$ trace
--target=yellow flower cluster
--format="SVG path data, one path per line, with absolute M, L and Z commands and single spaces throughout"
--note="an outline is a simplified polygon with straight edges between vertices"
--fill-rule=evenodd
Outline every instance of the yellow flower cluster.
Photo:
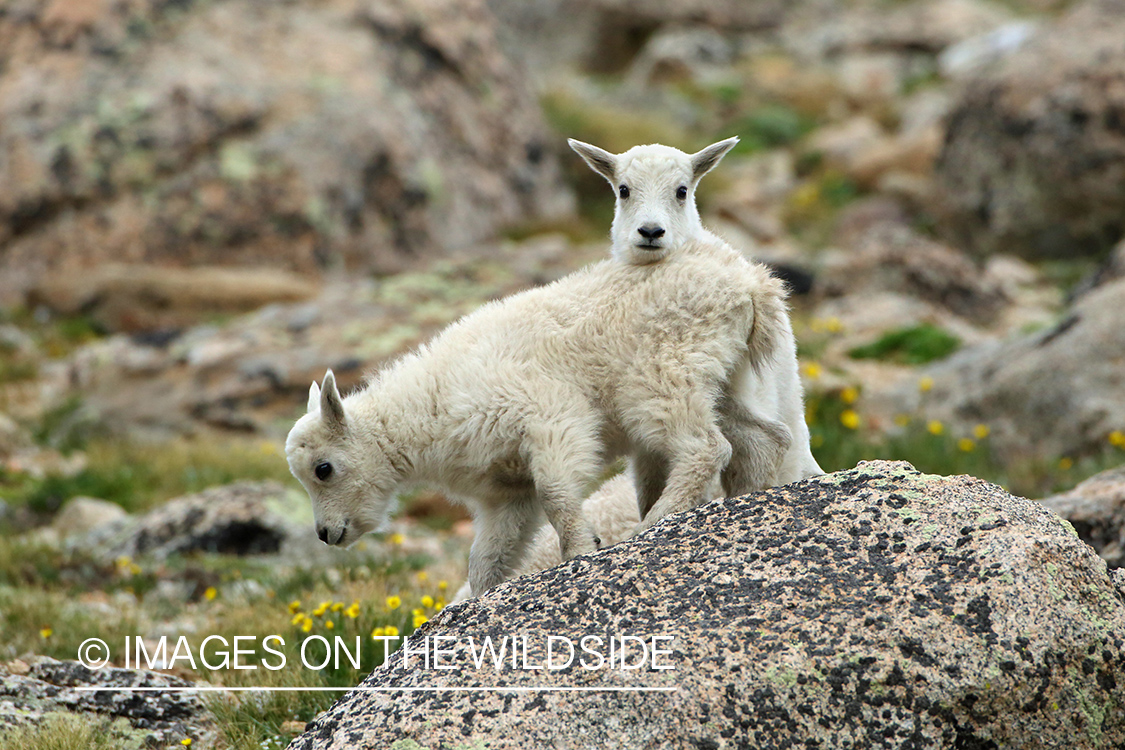
M 142 572 L 141 567 L 134 562 L 129 556 L 124 555 L 116 558 L 115 565 L 118 575 L 123 577 L 127 575 L 135 576 Z

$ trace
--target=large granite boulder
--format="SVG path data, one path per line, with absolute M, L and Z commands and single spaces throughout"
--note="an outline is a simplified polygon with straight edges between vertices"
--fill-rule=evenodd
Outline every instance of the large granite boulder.
M 1044 29 L 993 70 L 982 73 L 968 84 L 961 100 L 950 116 L 946 140 L 935 170 L 941 187 L 943 220 L 937 225 L 948 233 L 955 244 L 983 254 L 1006 252 L 1033 258 L 1068 258 L 1077 255 L 1104 255 L 1125 233 L 1125 49 L 1125 1 L 1095 0 L 1082 4 L 1054 25 Z
M 573 200 L 559 180 L 557 165 L 534 97 L 521 70 L 499 52 L 492 17 L 483 0 L 302 0 L 280 3 L 245 0 L 117 3 L 79 0 L 19 0 L 0 9 L 0 306 L 20 302 L 21 293 L 47 274 L 95 266 L 104 261 L 174 265 L 220 264 L 279 267 L 300 272 L 339 264 L 392 271 L 415 260 L 492 238 L 502 226 L 567 213 Z
M 361 685 L 316 720 L 289 746 L 294 750 L 337 748 L 782 748 L 1008 748 L 1110 748 L 1125 744 L 1125 580 L 1110 578 L 1105 565 L 1058 515 L 974 478 L 926 476 L 901 463 L 872 462 L 847 471 L 739 498 L 719 500 L 666 520 L 639 537 L 537 574 L 505 583 L 476 600 L 448 607 L 416 633 Z M 562 669 L 525 669 L 524 665 L 543 665 L 549 641 L 558 667 L 566 661 L 565 647 L 558 638 L 602 637 L 585 645 L 605 657 L 608 638 L 668 636 L 640 669 L 610 668 L 590 654 Z M 518 658 L 498 667 L 486 658 L 478 669 L 471 655 L 485 637 L 516 639 Z M 626 639 L 629 665 L 641 660 L 638 643 Z

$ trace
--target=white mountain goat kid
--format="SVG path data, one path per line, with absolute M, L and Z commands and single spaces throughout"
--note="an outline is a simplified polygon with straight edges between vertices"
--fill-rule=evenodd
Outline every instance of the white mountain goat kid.
M 698 183 L 738 141 L 737 137 L 719 141 L 692 155 L 661 144 L 636 146 L 619 155 L 570 138 L 569 144 L 592 169 L 608 180 L 617 197 L 611 232 L 611 256 L 620 263 L 639 265 L 653 264 L 722 240 L 703 226 L 694 198 Z M 777 355 L 765 363 L 745 363 L 734 378 L 719 409 L 724 433 L 732 445 L 732 461 L 724 475 L 723 489 L 728 497 L 823 474 L 811 452 L 794 338 L 790 321 L 786 315 Z M 779 422 L 784 424 L 792 437 L 777 475 L 761 483 L 757 444 L 762 438 L 760 432 Z M 636 465 L 638 488 L 645 506 L 644 496 L 659 490 L 663 469 L 640 460 Z
M 362 390 L 342 399 L 331 372 L 310 390 L 308 411 L 290 431 L 285 449 L 291 470 L 311 496 L 318 536 L 328 544 L 347 545 L 385 522 L 390 499 L 404 483 L 436 482 L 470 505 L 477 531 L 468 562 L 472 593 L 479 594 L 513 574 L 545 515 L 558 537 L 562 560 L 596 550 L 596 538 L 582 513 L 582 502 L 610 462 L 622 454 L 662 456 L 662 490 L 647 511 L 656 519 L 711 499 L 711 489 L 732 451 L 718 424 L 717 411 L 724 385 L 753 364 L 766 369 L 788 328 L 783 286 L 763 267 L 749 262 L 723 242 L 706 242 L 647 266 L 604 260 L 554 283 L 488 304 L 447 328 L 428 344 L 374 376 Z M 754 441 L 766 475 L 774 475 L 788 446 L 788 431 Z

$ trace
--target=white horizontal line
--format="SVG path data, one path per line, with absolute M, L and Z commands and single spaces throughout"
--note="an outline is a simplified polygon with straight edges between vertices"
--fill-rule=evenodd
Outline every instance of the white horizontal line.
M 678 690 L 678 686 L 666 687 L 584 687 L 550 686 L 520 687 L 491 686 L 475 687 L 457 686 L 419 687 L 415 686 L 403 687 L 275 687 L 103 687 L 77 686 L 70 689 L 86 692 L 159 692 L 166 693 L 189 692 L 247 692 L 251 691 L 266 692 L 420 692 L 673 692 Z

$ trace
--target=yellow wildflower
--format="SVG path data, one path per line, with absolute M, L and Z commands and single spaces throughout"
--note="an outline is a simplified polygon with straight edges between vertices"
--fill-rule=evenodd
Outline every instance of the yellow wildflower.
M 328 630 L 334 629 L 335 625 L 334 621 L 330 620 L 326 621 L 325 626 Z
M 976 442 L 972 438 L 963 437 L 958 442 L 958 449 L 963 452 L 972 452 L 976 446 Z
M 934 385 L 934 381 L 932 377 L 928 376 L 924 376 L 919 381 L 918 385 L 919 391 L 925 393 L 930 391 Z
M 810 362 L 805 364 L 803 369 L 806 376 L 811 379 L 817 379 L 823 374 L 823 367 L 818 363 L 814 362 Z
M 444 600 L 439 599 L 434 605 L 435 611 L 440 611 L 444 608 L 445 604 Z
M 1112 446 L 1120 448 L 1125 448 L 1125 433 L 1120 430 L 1114 430 L 1108 434 L 1108 440 Z
M 438 583 L 438 589 L 445 592 L 448 588 L 448 581 L 444 580 L 440 580 Z
M 426 583 L 429 578 L 428 572 L 424 571 L 419 571 L 416 576 L 419 583 Z
M 44 639 L 48 639 L 53 633 L 53 629 L 49 627 L 43 627 L 39 632 L 40 636 Z
M 322 601 L 318 607 L 313 610 L 312 614 L 317 617 L 322 617 L 331 605 L 331 601 Z
M 291 613 L 294 613 L 301 609 L 301 604 L 300 600 L 294 600 L 289 603 L 288 608 Z
M 393 595 L 386 598 L 386 605 L 388 609 L 393 610 L 398 608 L 401 604 L 401 599 L 398 595 Z
M 413 618 L 413 627 L 416 629 L 428 621 L 428 618 L 423 614 L 416 614 Z
M 399 631 L 397 627 L 392 625 L 393 626 L 386 626 L 384 635 L 388 636 L 395 637 L 399 635 Z
M 978 440 L 983 440 L 990 435 L 990 428 L 984 424 L 977 424 L 973 429 L 973 435 Z
M 895 424 L 900 427 L 904 427 L 910 424 L 911 418 L 908 414 L 900 413 L 895 416 L 894 419 Z
M 852 409 L 847 409 L 842 412 L 839 418 L 842 425 L 851 430 L 857 429 L 860 423 L 860 418 L 857 412 Z
M 944 431 L 944 427 L 943 423 L 937 420 L 932 420 L 927 423 L 927 430 L 931 435 L 940 436 Z
M 831 333 L 840 333 L 843 329 L 843 323 L 836 317 L 830 317 L 825 322 L 825 328 Z
M 209 586 L 204 592 L 204 598 L 209 601 L 214 600 L 217 596 L 217 590 L 214 586 Z
M 193 743 L 191 738 L 183 738 L 185 739 L 181 740 L 181 745 L 186 746 L 184 747 L 189 746 Z
M 394 545 L 401 545 L 404 543 L 405 539 L 404 535 L 400 533 L 396 532 L 391 535 L 389 541 Z
M 331 612 L 339 612 L 343 610 L 345 605 L 341 602 L 335 602 L 331 607 Z
M 299 625 L 305 620 L 307 616 L 303 613 L 297 612 L 291 620 L 291 625 Z
M 1068 457 L 1064 457 L 1059 460 L 1059 468 L 1064 471 L 1068 471 L 1072 468 L 1074 463 L 1072 459 Z
M 858 400 L 859 394 L 859 390 L 853 386 L 848 386 L 841 392 L 840 397 L 845 404 L 853 404 Z
M 371 635 L 372 639 L 383 636 L 385 633 L 385 629 L 382 627 L 377 627 L 372 630 Z
M 356 619 L 360 612 L 359 602 L 355 601 L 344 612 L 348 617 L 352 619 Z
M 434 606 L 434 599 L 429 595 L 424 595 L 421 599 L 422 607 L 431 608 Z
M 420 608 L 416 608 L 412 610 L 412 615 L 415 617 L 422 616 L 424 613 L 422 609 Z
M 306 617 L 303 622 L 301 626 L 301 630 L 306 633 L 307 633 L 311 630 L 313 623 L 312 619 Z

